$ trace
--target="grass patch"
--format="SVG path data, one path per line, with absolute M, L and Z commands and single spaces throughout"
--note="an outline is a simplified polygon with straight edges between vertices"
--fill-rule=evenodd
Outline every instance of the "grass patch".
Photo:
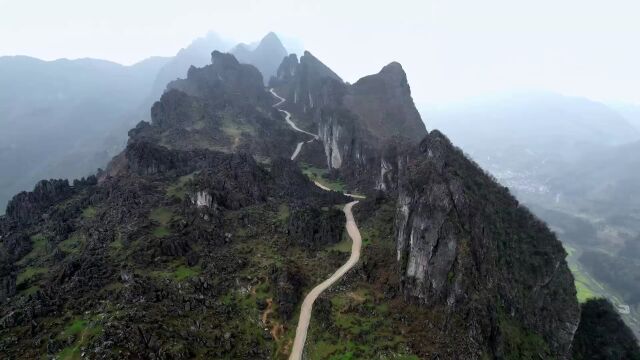
M 84 238 L 79 234 L 73 234 L 71 237 L 59 243 L 58 246 L 62 251 L 66 253 L 75 254 L 79 253 L 81 249 L 84 242 Z
M 343 232 L 342 238 L 340 242 L 330 247 L 330 249 L 345 253 L 349 253 L 351 252 L 352 244 L 353 243 L 345 230 L 344 234 Z
M 281 222 L 286 222 L 289 218 L 290 214 L 290 210 L 288 205 L 283 203 L 279 205 L 278 210 L 277 216 L 277 220 Z
M 94 219 L 97 213 L 97 209 L 95 207 L 91 206 L 88 207 L 82 211 L 82 217 L 86 219 Z
M 74 338 L 75 340 L 72 344 L 66 347 L 59 352 L 56 357 L 57 359 L 66 360 L 77 360 L 82 358 L 82 353 L 81 349 L 85 347 L 90 341 L 101 333 L 103 329 L 101 325 L 94 322 L 81 319 L 76 319 L 68 325 L 58 338 L 61 340 L 65 340 L 69 338 Z
M 17 265 L 23 265 L 29 261 L 34 259 L 46 256 L 48 244 L 48 239 L 42 234 L 38 233 L 38 234 L 31 236 L 32 246 L 32 250 L 19 261 Z
M 199 266 L 189 267 L 184 265 L 180 265 L 173 273 L 173 277 L 178 281 L 181 281 L 198 275 L 201 273 L 201 269 Z
M 173 213 L 171 209 L 167 208 L 159 208 L 152 210 L 149 216 L 150 219 L 160 224 L 160 226 L 155 227 L 152 233 L 157 238 L 165 237 L 171 234 L 170 230 L 167 226 L 173 217 Z
M 165 237 L 170 235 L 171 233 L 168 228 L 167 228 L 163 226 L 161 226 L 154 228 L 154 230 L 152 232 L 153 236 L 160 238 Z
M 570 270 L 574 278 L 574 282 L 577 292 L 576 297 L 580 303 L 584 303 L 590 299 L 600 297 L 608 297 L 601 284 L 588 275 L 582 266 L 577 260 L 580 255 L 580 251 L 569 245 L 563 244 L 564 247 L 568 255 L 567 260 Z
M 43 267 L 27 267 L 18 275 L 16 281 L 16 285 L 20 285 L 26 282 L 30 281 L 35 277 L 48 271 L 48 269 Z
M 152 210 L 149 216 L 149 218 L 163 225 L 167 225 L 170 221 L 173 216 L 173 213 L 171 209 L 167 208 L 158 208 L 153 210 Z
M 182 281 L 198 275 L 203 271 L 199 265 L 191 267 L 184 265 L 181 260 L 178 260 L 168 265 L 165 269 L 153 270 L 146 273 L 155 278 L 172 279 L 176 281 Z
M 514 320 L 509 318 L 504 314 L 499 314 L 499 321 L 501 329 L 505 339 L 505 359 L 509 360 L 524 359 L 537 359 L 548 358 L 549 354 L 549 350 L 548 345 L 541 336 L 526 330 L 518 323 Z
M 353 290 L 333 295 L 330 299 L 332 326 L 324 328 L 316 323 L 312 322 L 312 329 L 308 344 L 310 359 L 368 359 L 379 358 L 379 354 L 388 354 L 388 359 L 417 359 L 417 357 L 406 353 L 408 348 L 406 339 L 401 335 L 390 319 L 390 315 L 388 306 L 375 303 L 373 293 L 366 285 Z
M 240 137 L 244 133 L 255 134 L 253 127 L 249 126 L 244 122 L 236 121 L 235 116 L 227 113 L 223 116 L 221 130 L 227 135 L 236 139 Z
M 340 192 L 344 192 L 345 186 L 343 182 L 336 180 L 330 180 L 326 178 L 328 171 L 327 169 L 323 169 L 317 168 L 305 163 L 301 164 L 303 174 L 313 181 L 317 182 L 326 187 L 332 190 Z
M 167 196 L 172 197 L 176 197 L 183 200 L 187 197 L 187 185 L 194 177 L 197 172 L 180 177 L 176 183 L 168 187 L 166 191 Z
M 39 290 L 40 290 L 40 287 L 36 285 L 33 285 L 28 288 L 21 291 L 20 294 L 27 296 L 34 294 Z

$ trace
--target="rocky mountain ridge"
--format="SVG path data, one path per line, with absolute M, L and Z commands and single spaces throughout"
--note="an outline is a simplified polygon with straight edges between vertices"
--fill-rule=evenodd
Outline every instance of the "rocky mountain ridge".
M 211 65 L 190 68 L 185 79 L 175 80 L 152 109 L 152 123 L 142 122 L 130 131 L 127 148 L 96 176 L 72 182 L 55 180 L 41 182 L 33 192 L 17 194 L 0 223 L 0 302 L 0 349 L 11 358 L 81 356 L 103 359 L 287 358 L 295 314 L 305 291 L 335 271 L 348 255 L 342 249 L 343 221 L 335 206 L 348 201 L 341 193 L 321 191 L 288 157 L 302 136 L 286 124 L 257 67 L 240 63 L 233 55 L 213 51 Z M 580 315 L 563 248 L 550 230 L 436 130 L 428 134 L 413 104 L 405 72 L 396 62 L 350 86 L 307 51 L 298 61 L 295 55 L 285 57 L 270 85 L 282 97 L 297 124 L 319 134 L 321 146 L 304 146 L 300 161 L 324 156 L 328 176 L 368 195 L 355 211 L 365 243 L 361 264 L 331 292 L 319 298 L 309 339 L 309 354 L 317 359 L 343 355 L 369 359 L 375 356 L 466 359 L 569 358 Z

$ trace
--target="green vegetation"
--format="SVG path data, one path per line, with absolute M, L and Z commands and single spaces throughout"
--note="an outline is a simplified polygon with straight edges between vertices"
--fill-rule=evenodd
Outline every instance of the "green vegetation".
M 573 354 L 573 359 L 577 360 L 598 359 L 621 359 L 640 360 L 640 348 L 635 337 L 632 332 L 625 324 L 612 305 L 606 299 L 592 299 L 581 305 L 581 316 L 579 325 L 575 335 L 572 348 Z
M 159 208 L 152 210 L 149 216 L 150 219 L 160 224 L 160 226 L 158 226 L 151 232 L 154 236 L 159 238 L 168 236 L 171 233 L 167 225 L 168 225 L 171 220 L 173 216 L 172 210 L 168 208 Z
M 170 197 L 176 197 L 180 199 L 185 199 L 187 195 L 187 187 L 188 183 L 192 180 L 197 172 L 180 177 L 177 182 L 167 187 L 166 194 Z
M 181 281 L 188 278 L 198 275 L 202 272 L 199 266 L 192 267 L 188 267 L 184 265 L 180 265 L 173 273 L 173 277 L 178 281 Z
M 290 210 L 288 205 L 284 203 L 279 205 L 278 209 L 277 220 L 282 223 L 286 222 L 289 218 L 290 214 Z
M 158 226 L 160 227 L 156 227 L 152 232 L 152 234 L 156 237 L 160 238 L 165 237 L 170 235 L 170 233 L 169 229 L 163 226 Z
M 376 304 L 372 291 L 364 285 L 353 291 L 342 292 L 331 296 L 331 312 L 329 320 L 332 325 L 326 324 L 321 320 L 323 316 L 314 311 L 313 317 L 318 320 L 311 323 L 311 334 L 308 338 L 308 351 L 311 359 L 372 359 L 383 353 L 390 354 L 389 358 L 411 360 L 418 358 L 410 354 L 406 354 L 407 341 L 394 326 L 390 318 L 390 313 L 388 305 Z
M 104 328 L 94 320 L 74 319 L 57 338 L 60 340 L 66 340 L 70 338 L 73 339 L 73 343 L 63 349 L 58 353 L 56 358 L 63 360 L 77 360 L 82 358 L 82 353 L 81 349 L 87 345 L 93 339 L 101 333 Z
M 313 181 L 317 182 L 322 185 L 332 190 L 340 192 L 344 192 L 345 186 L 343 182 L 336 180 L 330 180 L 326 178 L 328 171 L 327 169 L 323 169 L 317 168 L 305 163 L 302 163 L 302 172 Z
M 143 272 L 145 275 L 149 275 L 156 278 L 172 279 L 176 281 L 182 281 L 189 278 L 199 275 L 202 271 L 201 267 L 198 265 L 190 267 L 184 264 L 184 260 L 180 259 L 166 265 L 166 267 L 161 269 Z
M 149 216 L 150 218 L 151 219 L 163 225 L 165 225 L 169 223 L 173 215 L 173 213 L 171 209 L 165 208 L 159 208 L 152 210 Z
M 342 236 L 342 238 L 340 242 L 331 246 L 331 249 L 337 251 L 346 253 L 350 253 L 351 252 L 352 244 L 353 243 L 345 230 Z
M 84 242 L 83 236 L 75 232 L 71 237 L 59 243 L 58 246 L 63 252 L 75 254 L 79 253 L 82 246 Z
M 245 121 L 237 119 L 237 115 L 229 113 L 226 113 L 223 115 L 221 129 L 225 134 L 233 139 L 232 141 L 233 147 L 238 145 L 243 133 L 247 133 L 255 136 L 255 129 L 249 125 Z
M 505 359 L 510 360 L 520 360 L 549 358 L 549 350 L 548 345 L 541 336 L 526 330 L 516 321 L 510 318 L 504 313 L 499 314 L 500 329 L 504 337 L 505 351 Z
M 27 267 L 17 276 L 16 283 L 18 285 L 20 285 L 31 280 L 38 275 L 45 273 L 49 270 L 48 269 L 43 267 Z
M 584 303 L 589 300 L 607 294 L 603 287 L 587 273 L 577 259 L 580 254 L 580 252 L 573 247 L 567 244 L 563 244 L 564 247 L 568 255 L 567 260 L 570 269 L 574 277 L 574 281 L 577 293 L 577 298 L 580 303 Z
M 32 260 L 44 257 L 47 252 L 48 240 L 45 236 L 40 233 L 31 236 L 32 246 L 32 250 L 26 255 L 18 263 L 19 265 L 23 265 Z
M 90 206 L 85 209 L 84 209 L 82 213 L 82 217 L 86 219 L 92 219 L 96 217 L 97 211 L 95 207 L 91 206 Z

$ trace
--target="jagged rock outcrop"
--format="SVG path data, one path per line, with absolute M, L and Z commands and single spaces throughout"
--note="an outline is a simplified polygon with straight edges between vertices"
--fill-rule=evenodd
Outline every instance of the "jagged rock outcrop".
M 129 132 L 129 143 L 143 141 L 162 145 L 168 148 L 186 150 L 208 149 L 226 152 L 246 152 L 265 158 L 269 157 L 288 156 L 301 135 L 291 129 L 282 118 L 280 113 L 272 107 L 275 101 L 272 95 L 265 90 L 260 72 L 253 65 L 241 64 L 233 55 L 213 51 L 212 56 L 212 64 L 199 68 L 192 67 L 189 71 L 186 79 L 180 79 L 170 83 L 159 101 L 154 104 L 151 110 L 152 123 L 141 122 Z
M 426 133 L 425 127 L 411 97 L 411 93 L 406 74 L 400 64 L 395 61 L 386 66 L 377 74 L 364 77 L 351 86 L 344 100 L 345 107 L 358 116 L 362 126 L 370 131 L 375 138 L 385 140 L 395 136 L 405 137 L 414 142 L 420 141 Z
M 468 335 L 475 352 L 488 351 L 482 347 L 488 345 L 492 354 L 499 358 L 507 352 L 504 345 L 513 341 L 503 323 L 516 322 L 528 332 L 542 336 L 549 346 L 549 356 L 566 359 L 579 321 L 579 311 L 573 279 L 565 260 L 566 254 L 561 244 L 550 230 L 490 177 L 452 145 L 446 137 L 434 130 L 420 144 L 416 150 L 398 155 L 394 168 L 398 170 L 393 176 L 397 183 L 396 245 L 402 280 L 402 291 L 407 299 L 430 306 L 444 306 L 450 312 L 460 314 L 468 320 Z
M 38 183 L 32 192 L 22 192 L 16 195 L 7 205 L 6 214 L 9 218 L 22 223 L 37 222 L 43 209 L 54 203 L 62 200 L 69 196 L 72 192 L 68 180 L 43 180 Z
M 334 208 L 330 208 L 323 210 L 316 207 L 305 206 L 303 207 L 292 209 L 287 227 L 287 232 L 291 240 L 306 247 L 313 248 L 319 248 L 323 246 L 338 243 L 341 239 L 345 228 L 344 223 L 344 216 L 342 212 Z
M 16 274 L 9 255 L 4 248 L 0 245 L 0 303 L 1 303 L 16 294 Z
M 175 80 L 167 85 L 167 89 L 174 89 L 182 91 L 191 96 L 206 98 L 210 101 L 220 102 L 231 101 L 257 104 L 265 100 L 270 101 L 269 97 L 264 90 L 262 75 L 258 69 L 251 65 L 242 64 L 231 54 L 216 51 L 212 51 L 211 64 L 201 68 L 191 67 L 188 71 L 186 79 Z
M 409 143 L 417 143 L 426 133 L 426 129 L 413 103 L 406 76 L 400 64 L 394 62 L 386 66 L 378 73 L 361 79 L 353 85 L 346 84 L 332 71 L 310 53 L 306 52 L 298 61 L 294 54 L 285 58 L 278 71 L 278 76 L 272 80 L 271 84 L 279 94 L 287 99 L 285 105 L 294 115 L 297 122 L 317 133 L 323 145 L 326 159 L 326 168 L 338 171 L 354 185 L 358 184 L 360 188 L 372 187 L 372 171 L 377 171 L 381 150 L 391 139 L 402 138 Z
M 293 110 L 299 120 L 308 121 L 313 117 L 317 110 L 323 107 L 333 108 L 339 105 L 344 94 L 345 86 L 341 78 L 309 52 L 305 51 L 299 60 L 295 54 L 291 54 L 283 60 L 278 69 L 276 77 L 271 80 L 270 86 L 276 88 L 281 96 L 287 99 L 287 108 Z
M 222 207 L 227 209 L 236 210 L 254 204 L 265 201 L 268 194 L 268 173 L 258 165 L 252 157 L 246 154 L 231 154 L 207 170 L 198 174 L 195 178 L 192 185 L 192 201 L 199 206 L 214 207 Z
M 254 49 L 250 49 L 249 45 L 243 44 L 239 44 L 230 51 L 240 62 L 253 65 L 260 71 L 264 79 L 266 85 L 270 78 L 276 75 L 278 67 L 284 58 L 289 54 L 275 33 L 271 32 L 264 37 Z
M 300 268 L 293 264 L 287 263 L 282 267 L 274 270 L 273 277 L 273 281 L 275 284 L 275 292 L 276 302 L 278 306 L 278 311 L 283 319 L 290 319 L 295 311 L 295 307 L 302 298 L 303 292 L 303 288 L 306 284 L 305 278 Z

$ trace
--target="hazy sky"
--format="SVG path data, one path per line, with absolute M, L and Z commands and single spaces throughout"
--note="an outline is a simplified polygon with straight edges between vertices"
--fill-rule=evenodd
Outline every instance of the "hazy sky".
M 378 71 L 386 63 L 396 60 L 404 65 L 417 103 L 451 101 L 470 96 L 516 88 L 548 89 L 571 95 L 581 95 L 596 99 L 640 102 L 640 0 L 419 0 L 412 1 L 296 0 L 251 1 L 247 0 L 183 0 L 179 1 L 147 0 L 0 0 L 0 55 L 24 54 L 47 59 L 88 57 L 101 58 L 129 64 L 153 55 L 172 55 L 196 38 L 212 30 L 231 40 L 250 42 L 272 30 L 282 35 L 299 38 L 308 49 L 347 80 L 354 81 L 361 76 Z

